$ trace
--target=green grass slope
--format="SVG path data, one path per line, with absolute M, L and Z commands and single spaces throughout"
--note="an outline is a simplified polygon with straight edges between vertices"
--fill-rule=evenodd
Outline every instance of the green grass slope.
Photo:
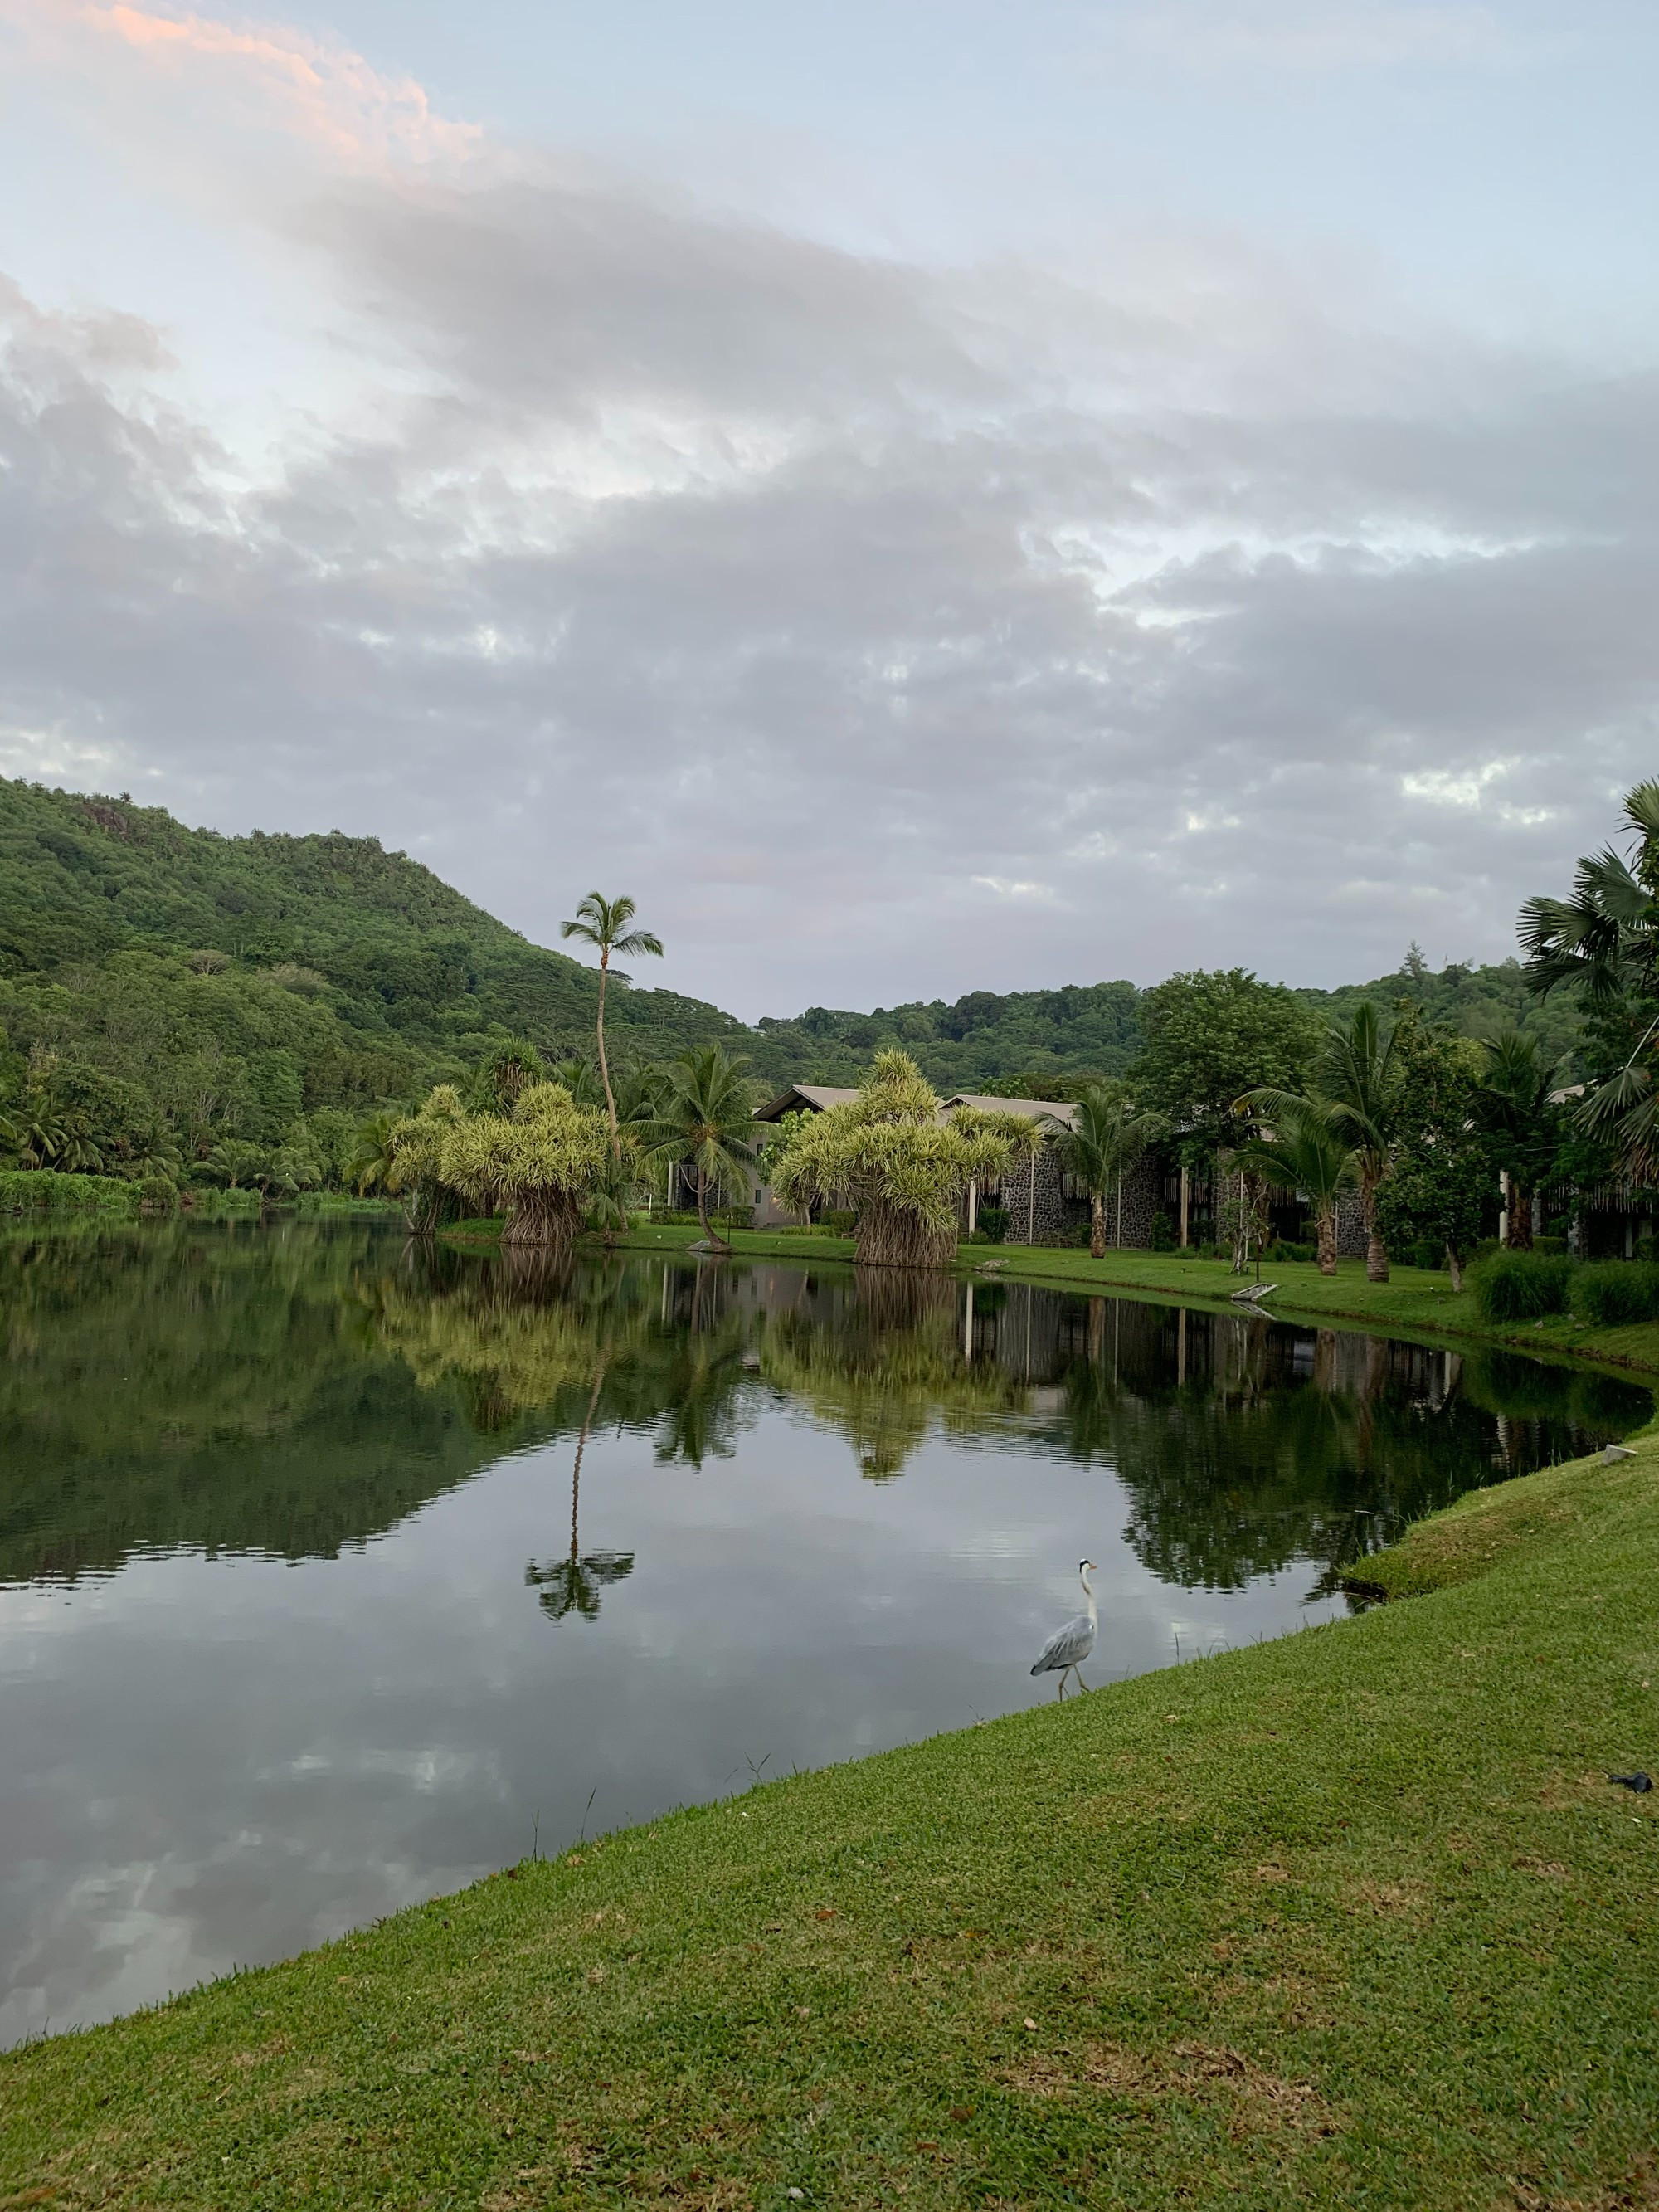
M 508 1873 L 274 1970 L 246 1974 L 117 2026 L 27 2048 L 0 2063 L 1 2202 L 79 2206 L 860 2206 L 1402 2207 L 1419 2212 L 1608 2212 L 1659 2202 L 1659 1831 L 1651 1799 L 1610 1787 L 1607 1770 L 1659 1764 L 1659 1447 L 1611 1469 L 1589 1462 L 1492 1492 L 1480 1574 L 1396 1606 L 677 1816 Z

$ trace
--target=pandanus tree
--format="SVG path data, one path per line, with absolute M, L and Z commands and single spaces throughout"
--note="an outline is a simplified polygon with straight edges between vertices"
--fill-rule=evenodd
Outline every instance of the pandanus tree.
M 960 1205 L 969 1182 L 1003 1175 L 1018 1155 L 1035 1150 L 1042 1139 L 1035 1121 L 1026 1116 L 963 1108 L 946 1122 L 940 1118 L 940 1101 L 908 1056 L 896 1049 L 879 1053 L 856 1097 L 803 1121 L 772 1156 L 771 1188 L 784 1206 L 804 1210 L 814 1203 L 849 1205 L 856 1209 L 855 1257 L 863 1265 L 936 1267 L 947 1264 L 955 1253 Z
M 612 967 L 612 957 L 662 957 L 664 947 L 654 933 L 631 927 L 637 910 L 634 898 L 623 895 L 612 902 L 594 890 L 579 902 L 576 916 L 561 923 L 562 939 L 578 939 L 592 945 L 599 953 L 599 985 L 596 1031 L 599 1065 L 605 1097 L 613 1155 L 621 1151 L 617 1111 L 606 1054 L 605 1018 L 607 982 L 612 975 L 626 984 L 628 975 Z
M 1286 1191 L 1304 1193 L 1315 1213 L 1318 1267 L 1322 1274 L 1334 1275 L 1337 1266 L 1337 1212 L 1342 1196 L 1359 1182 L 1358 1152 L 1331 1102 L 1289 1092 L 1273 1092 L 1271 1115 L 1266 1105 L 1253 1108 L 1259 1116 L 1258 1132 L 1226 1156 L 1228 1164 Z
M 719 1251 L 731 1249 L 709 1221 L 709 1200 L 744 1195 L 753 1163 L 755 1131 L 746 1056 L 729 1056 L 719 1043 L 684 1052 L 663 1069 L 654 1110 L 635 1124 L 640 1146 L 647 1158 L 688 1170 L 695 1182 L 700 1224 L 704 1239 Z
M 1164 1125 L 1159 1115 L 1141 1112 L 1115 1086 L 1097 1083 L 1081 1091 L 1070 1121 L 1045 1115 L 1042 1127 L 1052 1139 L 1065 1171 L 1081 1185 L 1090 1199 L 1091 1213 L 1090 1251 L 1094 1259 L 1103 1258 L 1107 1246 L 1106 1207 L 1109 1194 L 1115 1191 L 1119 1205 L 1115 1241 L 1121 1242 L 1122 1178 Z
M 396 1186 L 410 1194 L 410 1226 L 430 1229 L 441 1217 L 442 1194 L 450 1191 L 471 1204 L 504 1210 L 503 1250 L 520 1246 L 562 1247 L 574 1240 L 604 1170 L 607 1146 L 605 1119 L 593 1109 L 579 1106 L 560 1085 L 537 1082 L 522 1088 L 509 1114 L 465 1115 L 457 1092 L 447 1085 L 434 1090 L 420 1114 L 399 1124 L 392 1137 L 392 1174 Z
M 1659 781 L 1649 781 L 1628 792 L 1621 811 L 1634 848 L 1628 861 L 1610 847 L 1580 860 L 1568 898 L 1534 897 L 1522 909 L 1517 927 L 1528 988 L 1541 997 L 1562 985 L 1577 985 L 1589 1022 L 1613 1045 L 1612 1072 L 1593 1085 L 1576 1113 L 1579 1126 L 1593 1135 L 1613 1138 L 1623 1170 L 1639 1182 L 1659 1179 L 1659 1096 L 1653 1076 L 1659 1054 Z

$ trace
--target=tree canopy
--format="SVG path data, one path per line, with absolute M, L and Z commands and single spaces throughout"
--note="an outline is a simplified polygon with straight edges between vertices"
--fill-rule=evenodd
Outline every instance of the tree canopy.
M 803 1121 L 771 1156 L 772 1189 L 784 1205 L 805 1208 L 813 1203 L 850 1204 L 857 1210 L 856 1255 L 865 1264 L 932 1266 L 949 1258 L 956 1243 L 959 1208 L 969 1181 L 1002 1175 L 1018 1153 L 1034 1149 L 1041 1136 L 1030 1117 L 964 1108 L 941 1121 L 941 1101 L 907 1054 L 881 1052 L 856 1097 Z

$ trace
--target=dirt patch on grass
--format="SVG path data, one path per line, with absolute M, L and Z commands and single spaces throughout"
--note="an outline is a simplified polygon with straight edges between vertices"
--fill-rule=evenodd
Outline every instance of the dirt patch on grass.
M 1047 2099 L 1071 2098 L 1085 2088 L 1145 2107 L 1166 2098 L 1179 2097 L 1230 2107 L 1229 2132 L 1236 2136 L 1291 2128 L 1322 2136 L 1334 2133 L 1337 2124 L 1334 2113 L 1311 2082 L 1288 2081 L 1230 2047 L 1188 2042 L 1177 2045 L 1166 2055 L 1148 2056 L 1110 2043 L 1091 2044 L 1080 2051 L 1034 2053 L 1001 2072 L 1002 2081 L 1022 2094 Z

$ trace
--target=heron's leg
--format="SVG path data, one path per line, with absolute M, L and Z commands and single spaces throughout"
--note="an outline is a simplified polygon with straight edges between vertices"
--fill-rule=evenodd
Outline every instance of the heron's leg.
M 1057 1701 L 1063 1701 L 1066 1676 L 1066 1671 L 1062 1670 L 1059 1676 L 1057 1686 Z
M 1086 1692 L 1089 1686 L 1085 1683 L 1079 1667 L 1075 1669 L 1079 1688 Z

